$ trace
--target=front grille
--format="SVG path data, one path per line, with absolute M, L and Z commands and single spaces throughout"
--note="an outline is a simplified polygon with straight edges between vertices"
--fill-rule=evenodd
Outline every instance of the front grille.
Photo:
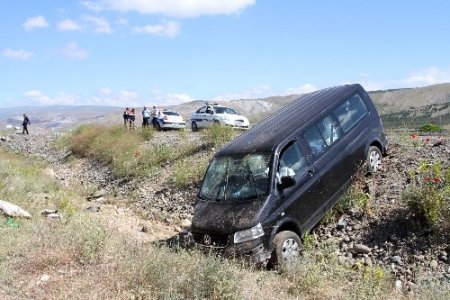
M 192 233 L 194 241 L 198 244 L 214 247 L 226 247 L 228 244 L 228 236 L 226 235 L 218 235 L 199 233 Z

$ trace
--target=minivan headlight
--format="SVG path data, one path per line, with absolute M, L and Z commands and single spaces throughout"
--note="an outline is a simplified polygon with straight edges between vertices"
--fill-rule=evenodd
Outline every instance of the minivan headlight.
M 249 229 L 244 230 L 236 232 L 234 235 L 234 243 L 239 243 L 256 239 L 264 235 L 264 232 L 261 224 L 259 222 L 257 225 Z

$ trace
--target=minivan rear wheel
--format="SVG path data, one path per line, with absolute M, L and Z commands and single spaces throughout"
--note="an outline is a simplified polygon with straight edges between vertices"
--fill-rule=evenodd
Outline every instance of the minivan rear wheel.
M 282 231 L 276 234 L 273 241 L 274 246 L 274 250 L 271 258 L 270 265 L 277 267 L 280 270 L 285 270 L 290 267 L 294 266 L 299 259 L 303 252 L 303 246 L 302 242 L 300 238 L 294 231 Z
M 382 155 L 381 151 L 378 147 L 374 146 L 370 146 L 367 153 L 366 163 L 367 165 L 367 172 L 371 174 L 371 173 L 375 173 L 378 171 L 382 161 Z

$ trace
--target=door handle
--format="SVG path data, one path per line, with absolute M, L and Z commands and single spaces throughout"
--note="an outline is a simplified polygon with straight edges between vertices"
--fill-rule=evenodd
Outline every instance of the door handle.
M 313 177 L 315 173 L 315 171 L 311 169 L 310 171 L 309 169 L 307 173 L 308 177 Z

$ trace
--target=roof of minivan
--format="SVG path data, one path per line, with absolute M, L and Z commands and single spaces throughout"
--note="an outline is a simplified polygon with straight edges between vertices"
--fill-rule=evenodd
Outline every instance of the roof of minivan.
M 279 110 L 237 138 L 219 151 L 215 156 L 229 155 L 242 153 L 261 152 L 267 152 L 271 151 L 281 142 L 288 137 L 300 127 L 307 122 L 323 112 L 324 108 L 326 108 L 340 100 L 349 96 L 358 91 L 364 93 L 364 89 L 358 84 L 354 84 L 328 88 L 303 95 Z

